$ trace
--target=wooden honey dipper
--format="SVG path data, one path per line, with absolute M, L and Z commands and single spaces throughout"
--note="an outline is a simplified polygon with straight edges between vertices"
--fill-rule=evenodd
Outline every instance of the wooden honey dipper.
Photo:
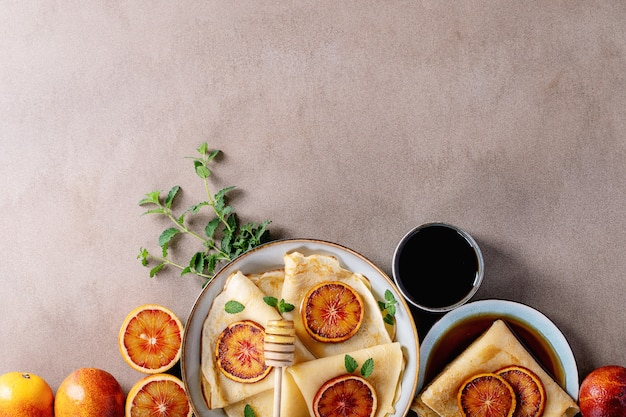
M 265 365 L 275 367 L 275 378 L 273 414 L 274 417 L 280 417 L 282 381 L 283 368 L 287 367 L 293 364 L 294 360 L 295 344 L 295 336 L 294 321 L 282 319 L 280 320 L 272 320 L 268 321 L 265 329 L 264 346 Z

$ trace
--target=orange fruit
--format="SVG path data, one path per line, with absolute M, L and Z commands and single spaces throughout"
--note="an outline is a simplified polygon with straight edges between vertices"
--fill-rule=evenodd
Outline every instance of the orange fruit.
M 264 349 L 264 343 L 265 331 L 263 327 L 254 321 L 248 320 L 244 320 L 235 322 L 226 327 L 220 334 L 217 339 L 215 352 L 217 365 L 225 376 L 235 381 L 247 383 L 257 382 L 269 374 L 272 368 L 265 364 Z
M 371 417 L 375 415 L 377 406 L 377 397 L 374 387 L 366 380 L 359 376 L 351 374 L 344 374 L 325 382 L 315 395 L 312 406 L 315 417 Z
M 103 370 L 95 368 L 79 368 L 68 375 L 62 382 L 57 390 L 54 406 L 55 417 L 124 417 L 124 411 L 125 395 L 118 381 L 109 373 Z
M 458 406 L 462 415 L 468 417 L 512 417 L 516 406 L 516 396 L 510 384 L 499 375 L 492 373 L 480 373 L 469 378 L 460 386 L 457 397 Z
M 364 314 L 364 305 L 361 297 L 353 288 L 346 284 L 338 281 L 332 281 L 319 284 L 310 289 L 303 299 L 301 311 L 303 324 L 309 335 L 316 340 L 323 342 L 342 342 L 356 334 L 363 320 Z
M 183 383 L 179 378 L 169 374 L 153 374 L 145 377 L 138 381 L 130 390 L 127 397 L 125 409 L 126 413 L 126 417 L 191 417 L 193 414 Z
M 180 358 L 182 350 L 183 326 L 179 318 L 168 308 L 154 304 L 146 304 L 133 309 L 126 317 L 120 329 L 118 336 L 118 344 L 121 355 L 128 364 L 137 371 L 150 374 L 163 373 L 172 368 Z
M 504 378 L 512 387 L 516 395 L 516 408 L 513 417 L 540 417 L 543 413 L 546 395 L 544 386 L 539 377 L 532 371 L 522 366 L 512 365 L 495 372 L 500 376 Z
M 626 367 L 618 365 L 605 365 L 592 370 L 583 380 L 579 389 L 579 404 L 582 417 L 622 417 L 626 416 Z
M 18 372 L 9 372 L 0 376 L 0 417 L 52 417 L 54 396 L 53 391 L 44 379 L 32 373 Z

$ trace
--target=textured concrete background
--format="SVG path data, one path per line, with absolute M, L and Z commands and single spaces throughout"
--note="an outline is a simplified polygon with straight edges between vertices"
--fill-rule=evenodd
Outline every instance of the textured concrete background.
M 185 320 L 201 288 L 201 281 L 169 270 L 153 280 L 135 258 L 141 245 L 158 252 L 156 238 L 167 224 L 155 217 L 142 217 L 138 202 L 146 192 L 182 185 L 185 206 L 206 198 L 188 158 L 203 141 L 224 152 L 215 168 L 214 189 L 236 184 L 231 201 L 244 220 L 271 220 L 274 237 L 327 239 L 359 251 L 389 273 L 394 246 L 413 225 L 440 219 L 465 228 L 479 241 L 486 259 L 485 283 L 475 298 L 504 298 L 528 304 L 551 318 L 571 343 L 582 377 L 594 367 L 612 363 L 626 365 L 626 280 L 626 183 L 626 3 L 619 1 L 387 1 L 102 2 L 66 1 L 4 1 L 0 10 L 0 205 L 2 238 L 0 242 L 0 373 L 19 369 L 40 374 L 55 388 L 75 367 L 98 366 L 114 374 L 126 390 L 142 376 L 125 365 L 117 350 L 116 335 L 125 315 L 137 305 L 153 301 L 170 307 Z M 419 318 L 420 332 L 427 330 L 429 318 Z

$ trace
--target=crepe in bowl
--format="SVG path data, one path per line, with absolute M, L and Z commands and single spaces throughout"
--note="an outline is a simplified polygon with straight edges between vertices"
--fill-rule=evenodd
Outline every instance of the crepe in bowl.
M 215 344 L 221 332 L 229 325 L 237 321 L 248 320 L 254 321 L 264 327 L 269 320 L 278 320 L 282 318 L 276 308 L 270 306 L 262 299 L 265 295 L 255 284 L 242 273 L 238 271 L 229 277 L 222 292 L 215 298 L 203 325 L 202 342 L 201 350 L 202 386 L 207 406 L 211 409 L 224 407 L 268 390 L 272 392 L 274 385 L 274 369 L 264 378 L 257 382 L 247 383 L 232 380 L 225 376 L 221 371 L 215 360 Z M 315 358 L 296 336 L 294 364 Z M 244 306 L 243 311 L 232 314 L 226 311 L 225 306 L 228 301 L 237 301 Z
M 395 412 L 394 405 L 399 395 L 401 386 L 400 378 L 404 364 L 404 359 L 401 346 L 398 342 L 393 342 L 335 355 L 297 364 L 287 368 L 286 373 L 291 375 L 300 390 L 308 408 L 310 415 L 314 415 L 312 405 L 315 395 L 323 384 L 333 378 L 347 373 L 345 362 L 346 353 L 361 365 L 371 358 L 374 364 L 374 370 L 366 379 L 375 388 L 378 406 L 375 417 L 383 417 Z
M 284 255 L 285 269 L 285 274 L 281 297 L 287 302 L 297 307 L 294 311 L 285 313 L 285 318 L 293 320 L 297 335 L 311 353 L 320 358 L 357 350 L 372 346 L 390 343 L 391 339 L 385 324 L 377 302 L 372 293 L 369 281 L 362 274 L 354 273 L 341 267 L 339 261 L 336 257 L 324 255 L 314 255 L 306 256 L 298 252 L 294 252 Z M 339 281 L 348 285 L 361 296 L 364 306 L 364 315 L 359 330 L 350 338 L 339 343 L 320 342 L 312 338 L 306 330 L 300 312 L 301 304 L 307 292 L 316 285 L 327 281 Z
M 485 372 L 494 372 L 507 366 L 514 365 L 523 366 L 534 372 L 540 379 L 545 388 L 546 400 L 543 417 L 572 417 L 578 413 L 579 409 L 575 401 L 562 389 L 525 348 L 503 320 L 495 320 L 487 331 L 480 336 L 465 350 L 443 369 L 441 373 L 433 379 L 415 399 L 411 407 L 421 417 L 458 417 L 462 416 L 457 404 L 457 392 L 462 383 L 473 375 Z

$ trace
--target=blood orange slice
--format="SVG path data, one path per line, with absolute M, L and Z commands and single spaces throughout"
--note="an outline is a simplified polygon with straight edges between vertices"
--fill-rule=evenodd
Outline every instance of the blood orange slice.
M 516 396 L 517 405 L 513 417 L 540 417 L 543 413 L 545 405 L 545 389 L 539 377 L 533 371 L 521 366 L 513 365 L 495 372 L 502 377 L 512 386 Z
M 129 392 L 126 400 L 125 411 L 126 417 L 190 417 L 194 414 L 189 402 L 184 387 L 183 382 L 175 376 L 168 374 L 154 374 L 143 378 L 134 385 Z
M 166 372 L 173 367 L 180 358 L 182 349 L 183 325 L 179 318 L 168 308 L 154 304 L 145 304 L 134 309 L 127 315 L 119 331 L 118 340 L 119 349 L 122 356 L 129 365 L 136 370 L 144 373 L 153 374 Z
M 460 413 L 466 417 L 512 417 L 516 406 L 516 400 L 515 393 L 509 383 L 497 374 L 491 373 L 481 373 L 471 377 L 460 386 L 457 397 Z
M 225 376 L 235 381 L 246 383 L 251 383 L 259 381 L 269 374 L 272 368 L 265 364 L 264 349 L 264 342 L 265 332 L 263 327 L 254 321 L 248 320 L 243 320 L 231 324 L 224 329 L 217 338 L 215 354 L 217 365 Z
M 375 415 L 377 406 L 377 397 L 374 387 L 366 380 L 359 376 L 351 374 L 345 374 L 334 378 L 324 383 L 314 397 L 312 405 L 315 417 L 371 417 Z
M 364 314 L 364 305 L 361 297 L 353 288 L 346 284 L 338 281 L 331 281 L 319 284 L 310 289 L 303 299 L 301 311 L 303 324 L 309 335 L 316 340 L 323 342 L 342 342 L 356 334 L 363 320 Z

